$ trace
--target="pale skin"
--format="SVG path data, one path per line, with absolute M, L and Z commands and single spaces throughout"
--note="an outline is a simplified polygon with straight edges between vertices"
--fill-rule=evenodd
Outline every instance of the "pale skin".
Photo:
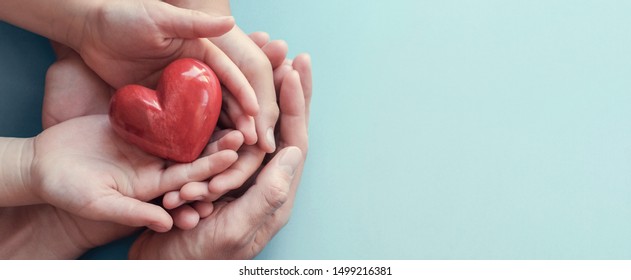
M 108 84 L 116 86 L 116 77 L 121 78 L 123 84 L 127 83 L 125 79 L 135 80 L 135 82 L 150 86 L 154 84 L 160 70 L 164 65 L 165 61 L 171 60 L 178 57 L 195 57 L 199 55 L 199 58 L 215 69 L 220 69 L 218 75 L 224 84 L 228 87 L 230 96 L 235 99 L 242 114 L 235 114 L 242 117 L 245 116 L 257 116 L 259 110 L 256 98 L 254 98 L 255 102 L 252 102 L 252 92 L 248 85 L 244 86 L 243 80 L 238 77 L 242 73 L 239 71 L 233 71 L 236 69 L 230 65 L 232 62 L 221 56 L 221 52 L 216 52 L 216 48 L 211 44 L 210 45 L 203 39 L 198 39 L 201 37 L 209 37 L 218 34 L 222 34 L 227 27 L 234 24 L 232 18 L 221 18 L 211 24 L 209 22 L 209 18 L 205 15 L 197 13 L 193 13 L 189 10 L 178 10 L 178 12 L 174 12 L 173 7 L 148 1 L 138 1 L 138 3 L 131 4 L 125 1 L 110 1 L 106 4 L 102 1 L 93 1 L 102 5 L 95 9 L 91 4 L 79 1 L 51 1 L 44 4 L 34 1 L 26 0 L 24 1 L 7 1 L 0 3 L 0 11 L 12 11 L 8 14 L 0 12 L 0 18 L 7 21 L 18 25 L 62 43 L 68 45 L 80 55 L 88 64 L 93 71 L 101 78 L 108 80 Z M 154 219 L 164 213 L 157 213 L 155 208 L 151 209 L 152 204 L 144 205 L 142 201 L 148 197 L 153 196 L 140 193 L 133 193 L 135 188 L 128 185 L 135 186 L 135 182 L 142 186 L 152 181 L 145 179 L 153 176 L 143 176 L 145 171 L 155 172 L 154 164 L 148 164 L 150 168 L 146 168 L 144 164 L 152 161 L 139 160 L 135 162 L 134 157 L 125 159 L 131 162 L 119 164 L 116 160 L 120 158 L 115 158 L 112 163 L 112 158 L 108 158 L 109 155 L 99 155 L 95 158 L 91 158 L 91 164 L 97 164 L 101 160 L 113 166 L 109 168 L 102 168 L 108 171 L 103 173 L 113 172 L 110 174 L 82 174 L 85 177 L 77 179 L 67 176 L 61 172 L 56 172 L 51 176 L 42 178 L 35 176 L 35 182 L 43 189 L 50 185 L 54 186 L 56 183 L 69 184 L 71 187 L 76 186 L 80 188 L 82 184 L 81 180 L 99 178 L 97 179 L 109 179 L 109 181 L 103 180 L 107 188 L 101 187 L 103 192 L 97 195 L 91 194 L 86 195 L 87 199 L 97 199 L 93 206 L 91 202 L 86 205 L 83 199 L 68 201 L 64 197 L 58 198 L 53 191 L 51 197 L 37 193 L 34 195 L 26 191 L 28 183 L 22 186 L 9 184 L 18 188 L 7 188 L 8 197 L 14 196 L 18 199 L 7 205 L 13 205 L 24 199 L 28 204 L 33 203 L 40 203 L 40 199 L 60 200 L 52 203 L 59 203 L 63 206 L 47 208 L 43 206 L 27 206 L 28 210 L 23 213 L 30 214 L 33 210 L 36 213 L 51 211 L 55 212 L 60 220 L 67 215 L 72 216 L 69 223 L 77 224 L 86 221 L 90 223 L 102 223 L 87 220 L 67 213 L 61 209 L 68 209 L 72 211 L 77 207 L 81 210 L 88 210 L 87 213 L 79 213 L 83 216 L 87 216 L 91 219 L 103 217 L 104 222 L 113 217 L 111 213 L 103 213 L 98 210 L 104 205 L 109 204 L 108 202 L 99 201 L 103 196 L 107 199 L 112 199 L 116 200 L 119 194 L 113 194 L 109 191 L 113 189 L 123 197 L 119 203 L 123 204 L 136 203 L 141 203 L 142 206 L 134 206 L 129 208 L 121 207 L 120 211 L 114 214 L 114 219 L 124 219 L 134 227 L 139 220 L 120 218 L 127 212 L 133 212 L 132 215 L 138 215 L 140 216 L 149 214 L 150 218 L 148 221 L 145 216 L 140 218 L 141 223 L 151 222 L 148 226 L 157 231 L 165 230 L 163 226 L 169 227 L 168 222 L 164 225 L 165 220 Z M 42 157 L 36 157 L 35 152 L 33 155 L 34 162 L 37 162 L 36 171 L 40 169 L 44 170 L 57 168 L 66 171 L 69 167 L 63 165 L 63 159 L 60 166 L 54 166 L 53 164 L 47 163 L 47 159 L 66 155 L 68 153 L 76 158 L 69 159 L 69 161 L 81 160 L 84 155 L 85 149 L 90 150 L 90 146 L 93 139 L 84 143 L 77 143 L 77 147 L 72 147 L 64 152 L 59 152 L 61 145 L 67 143 L 68 139 L 62 139 L 57 142 L 48 140 L 53 139 L 62 134 L 66 135 L 74 133 L 70 130 L 77 128 L 85 128 L 92 125 L 96 129 L 106 130 L 107 126 L 102 121 L 99 123 L 98 116 L 88 116 L 90 117 L 79 118 L 71 120 L 50 128 L 45 135 L 40 137 L 46 140 L 43 148 L 38 150 L 43 152 Z M 303 153 L 299 149 L 288 147 L 280 152 L 278 159 L 270 161 L 261 172 L 254 186 L 260 186 L 271 185 L 274 189 L 278 189 L 279 182 L 271 182 L 277 178 L 283 177 L 282 173 L 274 173 L 273 170 L 282 169 L 286 174 L 299 175 L 301 171 L 293 171 L 300 168 L 294 164 L 301 164 L 300 157 L 304 161 Z M 130 25 L 123 23 L 129 20 L 136 24 L 137 17 L 134 9 L 143 9 L 151 19 L 140 23 L 158 23 L 156 27 L 138 28 L 146 32 L 157 34 L 158 36 L 147 35 L 148 36 L 131 36 L 134 38 L 120 38 L 120 36 L 111 36 L 110 30 L 118 28 L 128 30 Z M 1 145 L 4 151 L 9 151 L 9 158 L 18 159 L 18 168 L 23 168 L 25 154 L 25 150 L 24 146 L 28 146 L 28 143 L 20 143 L 19 139 L 7 139 L 7 145 L 3 147 L 4 141 Z M 244 136 L 234 131 L 225 133 L 221 139 L 231 139 L 227 145 L 236 149 L 245 141 L 252 141 L 245 139 L 252 136 Z M 168 179 L 172 174 L 177 172 L 170 172 L 171 169 L 176 169 L 177 165 L 166 167 L 167 164 L 162 163 L 163 170 L 157 170 L 170 175 L 160 179 L 157 188 L 159 192 L 163 192 L 170 188 L 166 182 L 163 186 L 163 180 L 167 182 L 178 182 L 177 180 L 169 181 Z M 20 181 L 24 181 L 24 172 L 11 172 L 11 168 L 16 166 L 9 166 L 8 172 L 3 172 L 3 177 L 5 173 L 9 183 Z M 129 58 L 125 52 L 133 53 L 134 45 L 127 44 L 131 39 L 138 40 L 143 47 L 141 52 L 134 54 L 141 57 Z M 211 154 L 207 157 L 231 153 L 230 148 L 221 149 L 218 143 L 216 148 L 213 148 L 211 143 L 208 153 Z M 208 204 L 200 202 L 192 204 L 194 208 L 189 208 L 197 211 L 198 215 L 208 217 L 208 215 L 198 213 L 210 213 L 203 210 L 208 208 L 196 207 L 194 206 Z M 93 135 L 98 136 L 100 132 L 96 131 L 83 130 L 76 135 L 80 137 Z M 110 148 L 115 149 L 119 149 L 119 155 L 123 155 L 127 156 L 128 152 L 124 147 L 120 147 L 115 142 Z M 234 124 L 239 122 L 234 116 L 237 109 L 235 109 L 232 114 L 228 114 L 228 119 L 223 121 Z M 3 208 L 0 214 L 4 215 L 8 213 L 9 216 L 14 217 L 12 212 L 23 207 L 18 208 Z M 93 244 L 98 243 L 98 238 L 88 237 L 90 241 L 82 243 L 71 243 L 75 247 L 82 247 L 76 244 Z M 287 78 L 288 81 L 292 80 L 299 81 L 302 79 L 297 73 L 292 71 L 286 76 L 294 78 Z M 203 172 L 209 172 L 205 175 L 207 180 L 220 171 L 207 171 L 212 168 L 205 167 Z M 113 47 L 107 44 L 102 44 L 102 40 L 121 43 L 124 42 L 123 46 Z M 275 209 L 284 203 L 285 199 L 280 199 L 280 202 L 274 203 L 271 208 L 267 207 L 260 207 L 260 209 Z M 130 71 L 114 71 L 110 68 L 105 67 L 109 63 L 114 63 L 114 66 L 120 69 L 126 69 Z M 101 20 L 96 22 L 102 25 L 96 25 L 92 26 L 86 22 L 86 19 L 92 19 L 95 18 Z M 162 12 L 167 15 L 171 13 L 166 10 L 172 10 L 173 14 L 179 14 L 179 19 L 187 18 L 178 22 L 178 17 L 163 16 Z M 125 174 L 130 166 L 137 167 L 141 170 L 134 170 L 133 175 Z M 284 223 L 284 222 L 274 230 L 265 231 L 270 238 Z M 107 146 L 107 134 L 103 139 L 99 139 L 103 142 L 93 141 L 96 143 Z M 293 185 L 295 181 L 291 175 L 284 183 Z M 185 213 L 187 212 L 179 209 L 187 209 L 188 204 L 173 211 L 180 213 Z M 251 165 L 251 169 L 254 173 L 260 164 Z M 71 27 L 89 27 L 84 28 L 79 32 Z M 269 137 L 269 126 L 266 131 L 267 140 L 274 139 Z M 270 202 L 275 202 L 273 198 L 266 197 L 265 201 Z M 240 175 L 245 179 L 249 178 L 249 174 L 244 173 Z M 88 166 L 79 166 L 79 168 L 94 170 Z M 250 187 L 249 182 L 241 189 L 244 190 Z M 187 172 L 191 172 L 195 168 L 184 168 Z M 250 194 L 249 196 L 255 197 L 257 195 L 252 192 L 245 192 Z M 26 14 L 20 10 L 25 7 L 28 8 Z M 273 142 L 267 141 L 273 151 Z M 300 82 L 297 83 L 293 82 L 294 87 L 301 88 L 301 86 L 295 86 L 296 84 L 300 85 Z M 78 230 L 81 234 L 85 238 L 85 231 Z M 247 203 L 251 207 L 256 207 L 257 204 Z M 283 141 L 279 141 L 276 145 L 280 147 Z M 182 22 L 194 22 L 194 24 L 190 25 Z M 188 179 L 194 178 L 189 175 L 184 176 Z M 124 194 L 120 192 L 130 191 L 130 194 Z M 192 183 L 192 180 L 187 182 L 182 182 L 182 184 Z M 264 187 L 252 187 L 252 189 L 260 189 Z M 134 32 L 135 34 L 146 35 L 140 32 Z M 285 81 L 284 77 L 275 79 Z M 93 58 L 96 62 L 89 65 Z M 34 7 L 39 7 L 35 10 L 28 10 Z M 258 239 L 258 248 L 262 248 Z M 51 249 L 50 252 L 59 252 L 59 251 Z M 279 57 L 284 58 L 284 54 L 276 56 Z M 48 147 L 52 152 L 46 153 Z M 9 242 L 16 240 L 9 238 Z M 222 252 L 222 254 L 229 254 L 229 252 Z M 191 216 L 182 214 L 182 217 Z M 65 232 L 67 234 L 66 228 L 62 227 Z M 257 234 L 257 238 L 260 239 L 260 234 Z M 221 160 L 212 160 L 212 162 L 216 162 Z M 284 86 L 290 89 L 292 86 Z M 299 160 L 287 160 L 292 158 Z M 277 174 L 275 175 L 263 175 L 265 174 Z M 267 192 L 262 192 L 261 194 L 265 195 Z M 135 199 L 135 197 L 141 197 L 141 199 Z M 248 135 L 247 131 L 242 134 Z M 54 255 L 65 255 L 67 254 L 55 254 Z M 236 184 L 235 188 L 241 186 Z M 41 209 L 31 210 L 39 207 Z M 19 12 L 13 13 L 16 9 Z M 156 41 L 155 38 L 162 38 Z M 268 43 L 265 46 L 274 44 Z M 273 127 L 276 117 L 274 117 Z M 266 145 L 262 145 L 262 150 Z M 16 147 L 19 152 L 11 152 L 16 151 Z M 211 151 L 214 149 L 221 151 Z M 68 179 L 68 183 L 63 181 Z M 151 211 L 141 211 L 143 210 L 153 210 Z M 238 213 L 240 211 L 230 211 Z M 116 156 L 115 151 L 112 155 Z M 199 160 L 192 163 L 196 164 Z M 136 166 L 139 161 L 141 164 Z M 50 15 L 54 15 L 51 17 L 46 17 Z M 28 158 L 28 152 L 25 157 Z M 127 169 L 125 170 L 116 170 L 118 169 Z M 308 62 L 308 58 L 304 61 Z M 199 178 L 203 178 L 201 174 Z M 97 211 L 89 211 L 96 209 Z M 253 252 L 257 250 L 249 250 Z M 81 35 L 78 38 L 77 34 Z M 168 49 L 165 52 L 164 48 Z M 292 85 L 292 82 L 287 83 Z M 147 243 L 152 245 L 152 242 Z M 277 106 L 275 102 L 273 105 Z M 111 152 L 115 150 L 108 150 Z M 56 161 L 57 159 L 49 161 Z M 219 217 L 223 216 L 217 214 Z M 216 241 L 223 241 L 219 239 Z M 117 3 L 116 5 L 111 3 Z M 226 242 L 220 243 L 225 244 Z
M 209 38 L 211 45 L 220 48 L 240 69 L 254 89 L 260 110 L 257 115 L 253 117 L 242 110 L 238 99 L 232 98 L 232 95 L 224 95 L 224 101 L 226 109 L 222 119 L 224 123 L 228 122 L 235 128 L 243 133 L 245 145 L 240 149 L 238 162 L 232 166 L 227 171 L 211 180 L 208 187 L 211 193 L 221 194 L 236 188 L 244 183 L 256 170 L 261 164 L 266 153 L 273 152 L 275 148 L 274 129 L 278 116 L 278 108 L 272 75 L 272 70 L 281 65 L 287 51 L 287 44 L 283 41 L 274 41 L 269 43 L 268 49 L 277 49 L 283 51 L 274 53 L 266 52 L 266 47 L 260 48 L 236 25 L 229 31 L 223 34 Z M 228 0 L 167 0 L 166 2 L 179 7 L 191 9 L 218 16 L 231 16 L 230 4 Z
M 251 258 L 260 252 L 265 245 L 288 220 L 306 156 L 308 109 L 311 92 L 310 62 L 308 56 L 302 54 L 292 63 L 302 70 L 293 70 L 285 73 L 284 77 L 278 76 L 276 80 L 282 81 L 280 87 L 280 102 L 281 114 L 280 121 L 279 147 L 290 145 L 284 148 L 266 164 L 256 178 L 252 180 L 253 185 L 247 184 L 243 186 L 244 194 L 236 198 L 225 198 L 213 203 L 215 209 L 210 216 L 204 217 L 194 229 L 188 231 L 173 230 L 166 234 L 157 234 L 153 231 L 146 231 L 134 245 L 129 258 L 158 259 L 190 258 L 219 259 Z M 75 258 L 90 248 L 104 244 L 133 232 L 134 228 L 113 223 L 92 221 L 49 205 L 33 205 L 35 206 L 0 208 L 0 247 L 8 249 L 0 251 L 0 258 Z M 222 150 L 230 149 L 234 143 L 228 140 L 221 142 L 230 134 L 239 135 L 239 132 L 230 132 L 219 140 L 210 144 L 207 149 L 207 153 L 216 154 Z M 301 77 L 301 72 L 309 76 Z
M 226 126 L 236 128 L 244 135 L 244 144 L 239 151 L 238 161 L 225 172 L 211 179 L 208 184 L 208 191 L 217 197 L 242 185 L 260 166 L 266 154 L 275 150 L 274 128 L 278 115 L 278 110 L 272 70 L 282 65 L 287 49 L 287 44 L 283 41 L 272 41 L 260 47 L 236 26 L 225 32 L 220 25 L 214 25 L 216 32 L 204 42 L 205 53 L 215 54 L 219 48 L 224 54 L 221 58 L 227 56 L 238 67 L 254 90 L 258 112 L 255 117 L 252 110 L 248 111 L 246 105 L 253 102 L 243 97 L 248 95 L 231 94 L 234 89 L 229 86 L 224 95 L 224 110 L 220 120 Z M 119 38 L 110 34 L 118 34 L 111 30 L 125 29 L 124 34 L 142 34 L 146 32 L 132 33 L 128 31 L 128 24 L 124 24 L 126 16 L 120 16 L 113 20 L 102 20 L 106 22 L 112 22 L 117 24 L 104 24 L 105 27 L 95 28 L 97 34 L 105 34 L 90 42 L 88 46 L 97 46 L 79 54 L 66 50 L 57 44 L 56 50 L 61 60 L 51 68 L 72 67 L 76 60 L 66 59 L 79 56 L 86 60 L 87 65 L 77 66 L 88 68 L 97 66 L 92 74 L 85 74 L 87 81 L 92 81 L 93 86 L 105 89 L 108 83 L 116 87 L 122 81 L 129 81 L 129 75 L 119 75 L 130 71 L 113 71 L 114 67 L 97 67 L 108 61 L 123 69 L 133 69 L 139 83 L 152 85 L 157 77 L 155 71 L 147 71 L 147 66 L 132 64 L 127 66 L 129 58 L 138 57 L 125 51 L 139 44 L 125 44 L 124 49 L 117 46 L 104 48 L 99 40 L 113 40 L 117 42 L 131 41 L 136 43 L 137 38 Z M 84 115 L 89 112 L 108 112 L 99 105 L 106 103 L 114 89 L 100 95 L 80 96 L 70 99 L 65 92 L 60 98 L 49 97 L 50 87 L 47 87 L 44 103 L 43 118 L 44 128 L 72 115 Z M 179 7 L 192 9 L 216 16 L 227 16 L 231 14 L 228 0 L 209 1 L 195 0 L 170 0 L 164 1 Z M 100 9 L 99 14 L 115 14 L 116 8 Z M 156 65 L 164 65 L 162 59 L 151 63 Z M 68 100 L 72 100 L 75 106 L 68 107 Z M 110 0 L 113 4 L 108 7 L 116 7 L 117 1 Z M 147 77 L 137 73 L 153 73 Z M 196 49 L 187 45 L 184 50 Z M 181 56 L 190 52 L 180 52 Z M 107 83 L 103 83 L 100 78 L 104 78 Z M 206 200 L 214 196 L 208 194 Z M 146 48 L 141 48 L 143 54 Z M 153 5 L 145 4 L 148 8 Z
M 224 119 L 233 120 L 234 126 L 244 133 L 245 144 L 239 151 L 239 160 L 227 170 L 211 179 L 207 187 L 206 194 L 202 195 L 206 201 L 211 201 L 225 193 L 241 186 L 257 169 L 261 165 L 266 153 L 273 152 L 276 146 L 274 139 L 274 128 L 278 114 L 278 107 L 272 71 L 282 65 L 287 49 L 287 44 L 283 41 L 270 42 L 273 47 L 257 45 L 256 41 L 248 37 L 239 27 L 237 25 L 227 33 L 209 39 L 229 56 L 241 70 L 255 90 L 260 108 L 259 114 L 254 117 L 256 134 L 252 133 L 253 124 L 249 123 L 238 110 L 238 108 L 227 110 L 227 115 Z M 199 0 L 166 0 L 168 2 L 180 7 L 193 9 L 211 14 L 226 16 L 231 15 L 230 4 L 229 0 L 217 0 L 213 1 Z M 265 38 L 266 34 L 254 34 L 266 42 L 270 38 Z M 276 54 L 265 49 L 277 49 L 283 51 Z M 173 207 L 168 200 L 164 203 L 169 207 Z M 197 185 L 194 189 L 204 189 L 201 185 Z M 253 145 L 258 137 L 258 143 Z M 195 197 L 187 197 L 188 200 Z
M 58 55 L 58 61 L 51 66 L 47 74 L 46 89 L 43 110 L 43 124 L 45 128 L 76 116 L 107 113 L 109 106 L 109 98 L 113 90 L 104 82 L 84 63 L 76 52 L 62 45 L 54 44 L 55 50 Z M 245 181 L 260 166 L 265 154 L 258 145 L 248 145 L 242 146 L 244 136 L 229 142 L 234 150 L 238 150 L 239 156 L 236 163 L 223 173 L 218 174 L 206 182 L 195 184 L 189 184 L 185 187 L 184 200 L 180 198 L 175 194 L 169 193 L 165 196 L 164 205 L 171 210 L 189 201 L 200 200 L 211 202 L 227 192 L 242 185 Z M 291 69 L 285 60 L 287 49 L 284 41 L 269 41 L 269 35 L 262 32 L 257 32 L 248 37 L 254 42 L 258 42 L 257 47 L 263 51 L 277 71 L 286 72 Z M 179 228 L 192 228 L 199 219 L 190 209 L 173 211 L 175 223 Z M 236 100 L 228 93 L 224 91 L 224 102 L 222 116 L 219 127 L 236 128 L 230 117 L 226 116 L 230 110 L 238 107 Z M 217 177 L 227 179 L 239 185 L 220 188 L 209 188 L 208 182 L 212 182 Z M 195 208 L 201 209 L 200 213 L 210 213 L 209 204 L 194 203 Z M 192 198 L 193 192 L 203 192 L 198 199 Z M 228 137 L 238 138 L 236 132 L 232 132 Z M 305 69 L 301 69 L 305 75 L 311 76 Z M 71 107 L 68 102 L 72 102 Z
M 195 58 L 206 63 L 215 71 L 221 82 L 230 92 L 238 103 L 242 113 L 247 116 L 257 116 L 259 109 L 257 98 L 247 79 L 229 57 L 206 38 L 224 34 L 234 28 L 234 19 L 230 17 L 219 17 L 192 10 L 179 8 L 164 2 L 152 0 L 127 1 L 123 0 L 55 0 L 49 1 L 27 0 L 7 0 L 0 2 L 0 19 L 39 34 L 69 47 L 78 53 L 85 62 L 101 79 L 114 88 L 133 83 L 137 83 L 151 87 L 155 85 L 162 69 L 175 59 L 183 57 Z
M 310 58 L 306 55 L 300 55 L 290 65 L 301 70 L 291 69 L 283 74 L 279 72 L 276 77 L 281 81 L 279 93 L 280 109 L 279 133 L 277 137 L 280 150 L 261 170 L 252 186 L 244 185 L 245 194 L 235 197 L 225 196 L 213 203 L 214 209 L 210 215 L 202 218 L 194 229 L 187 230 L 175 229 L 166 233 L 158 233 L 146 230 L 133 245 L 128 256 L 133 259 L 249 259 L 257 255 L 271 239 L 288 221 L 303 168 L 308 144 L 307 130 L 309 106 L 311 95 Z M 295 169 L 287 168 L 271 169 L 275 166 L 282 166 L 285 161 L 299 162 Z M 306 71 L 307 77 L 301 76 L 301 71 Z
M 2 160 L 0 188 L 0 206 L 6 207 L 47 203 L 89 219 L 100 221 L 110 221 L 132 226 L 147 226 L 159 232 L 167 231 L 173 226 L 171 216 L 161 207 L 145 202 L 192 181 L 202 181 L 224 170 L 238 158 L 234 151 L 223 151 L 199 159 L 189 164 L 176 164 L 167 167 L 165 160 L 147 154 L 119 138 L 110 127 L 107 115 L 94 115 L 69 120 L 46 130 L 34 138 L 0 138 L 0 148 Z

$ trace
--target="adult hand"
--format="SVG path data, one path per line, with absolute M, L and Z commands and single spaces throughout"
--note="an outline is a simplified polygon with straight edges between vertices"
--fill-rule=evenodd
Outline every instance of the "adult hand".
M 253 185 L 245 185 L 248 189 L 243 195 L 236 198 L 224 197 L 214 203 L 214 209 L 208 217 L 203 218 L 195 228 L 187 231 L 177 229 L 164 233 L 145 231 L 133 245 L 130 251 L 130 258 L 137 259 L 245 259 L 255 257 L 271 239 L 287 222 L 292 208 L 297 187 L 299 183 L 308 147 L 307 126 L 307 109 L 311 95 L 311 80 L 310 59 L 306 54 L 296 58 L 292 65 L 297 69 L 287 72 L 282 79 L 280 90 L 280 115 L 279 146 L 283 149 L 265 165 L 257 176 Z

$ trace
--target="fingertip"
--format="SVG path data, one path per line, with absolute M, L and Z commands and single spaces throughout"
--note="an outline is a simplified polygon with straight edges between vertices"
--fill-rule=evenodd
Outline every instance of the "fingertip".
M 256 99 L 256 96 L 253 90 L 252 89 L 252 93 L 248 94 L 254 97 L 253 98 L 254 102 L 251 102 L 251 104 L 245 108 L 245 113 L 252 117 L 256 117 L 259 114 L 260 108 Z
M 172 192 L 167 192 L 163 197 L 163 207 L 166 209 L 173 209 L 185 203 L 185 201 L 180 198 L 180 191 L 170 191 Z
M 233 145 L 233 147 L 229 147 L 229 149 L 233 150 L 237 150 L 242 146 L 245 141 L 245 137 L 243 132 L 236 130 L 234 130 L 227 135 L 227 141 Z
M 200 217 L 199 213 L 189 205 L 185 205 L 172 211 L 172 215 L 175 226 L 183 230 L 189 230 L 194 228 L 199 223 Z
M 237 127 L 243 137 L 242 142 L 248 145 L 252 145 L 256 143 L 258 139 L 257 135 L 256 134 L 256 130 L 254 118 L 250 116 L 240 116 L 238 121 L 237 122 Z
M 297 87 L 301 89 L 300 85 L 299 87 L 300 81 L 300 76 L 298 71 L 294 69 L 293 69 L 287 73 L 283 80 L 283 86 L 288 85 L 289 85 L 293 88 L 295 88 Z M 293 91 L 295 89 L 289 89 Z
M 298 147 L 294 146 L 285 147 L 281 152 L 279 161 L 279 165 L 284 172 L 291 178 L 293 178 L 294 174 L 300 163 L 303 159 L 302 152 Z
M 147 226 L 148 228 L 152 230 L 160 233 L 169 231 L 172 227 L 173 225 L 173 221 L 171 217 L 165 210 L 161 208 L 161 213 L 155 217 L 154 221 L 150 222 Z
M 230 25 L 234 26 L 236 22 L 233 16 L 221 16 L 217 18 L 221 20 L 224 22 L 224 23 Z
M 270 39 L 270 35 L 266 32 L 260 31 L 256 32 L 254 32 L 249 35 L 250 39 L 260 48 L 264 46 L 268 43 Z
M 238 154 L 236 151 L 228 149 L 229 150 L 224 150 L 225 152 L 227 161 L 231 164 L 228 165 L 230 165 L 238 160 Z
M 194 203 L 193 203 L 192 207 L 196 210 L 199 215 L 200 219 L 206 218 L 207 217 L 211 215 L 214 209 L 214 205 L 212 202 L 208 202 L 198 201 Z
M 295 57 L 293 64 L 294 63 L 304 63 L 305 65 L 310 67 L 312 62 L 311 55 L 308 53 L 302 53 Z
M 293 71 L 293 66 L 289 64 L 283 64 L 274 70 L 274 84 L 276 89 L 280 89 L 282 82 L 286 76 L 292 69 Z
M 276 148 L 276 144 L 274 132 L 274 127 L 269 127 L 266 132 L 265 137 L 265 143 L 264 143 L 267 147 L 263 148 L 265 149 L 267 153 L 271 153 L 275 152 Z

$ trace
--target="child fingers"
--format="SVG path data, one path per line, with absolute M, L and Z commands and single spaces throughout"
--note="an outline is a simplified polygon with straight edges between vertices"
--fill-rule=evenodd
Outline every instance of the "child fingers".
M 239 152 L 239 159 L 225 171 L 211 179 L 208 187 L 211 193 L 219 194 L 223 194 L 229 191 L 240 187 L 253 175 L 260 166 L 265 156 L 265 152 L 257 146 L 244 146 Z
M 274 70 L 274 85 L 278 92 L 276 93 L 280 93 L 280 91 L 281 85 L 287 73 L 291 72 L 293 70 L 293 66 L 290 64 L 283 64 Z
M 248 115 L 243 112 L 242 108 L 235 98 L 235 97 L 228 93 L 223 94 L 223 105 L 225 109 L 224 111 L 237 130 L 241 131 L 244 137 L 244 143 L 250 145 L 256 143 L 258 138 L 256 131 L 254 119 L 253 117 Z
M 244 136 L 240 131 L 227 129 L 214 132 L 212 136 L 211 142 L 206 147 L 202 153 L 202 156 L 210 155 L 218 152 L 222 150 L 231 150 L 236 151 L 242 146 L 244 142 Z
M 244 74 L 225 53 L 207 39 L 199 39 L 194 42 L 198 45 L 186 49 L 187 52 L 182 55 L 200 59 L 211 67 L 224 86 L 233 94 L 245 113 L 251 116 L 258 116 L 259 109 L 259 105 L 255 91 Z
M 171 191 L 166 193 L 165 193 L 162 200 L 163 207 L 166 209 L 174 209 L 188 202 L 180 198 L 180 191 Z
M 179 188 L 183 185 L 190 182 L 203 181 L 225 170 L 229 167 L 236 161 L 238 157 L 236 152 L 231 150 L 223 150 L 214 154 L 198 159 L 191 163 L 183 163 L 174 165 L 167 168 L 163 173 L 160 180 L 160 183 L 156 191 L 152 194 L 154 197 Z
M 199 222 L 200 218 L 200 214 L 192 206 L 188 205 L 183 205 L 179 207 L 170 211 L 175 226 L 183 230 L 188 230 L 194 228 Z
M 282 65 L 285 60 L 288 51 L 288 47 L 286 42 L 282 40 L 274 40 L 261 47 L 261 49 L 268 59 L 272 65 L 272 69 L 275 69 L 281 65 Z
M 258 32 L 254 32 L 248 35 L 251 40 L 260 48 L 261 48 L 269 42 L 270 38 L 269 34 L 265 32 L 259 31 Z

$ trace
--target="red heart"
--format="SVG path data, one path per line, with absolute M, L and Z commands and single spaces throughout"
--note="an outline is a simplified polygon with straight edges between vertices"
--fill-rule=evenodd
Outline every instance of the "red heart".
M 208 66 L 201 62 L 190 58 L 185 58 L 174 61 L 165 68 L 155 91 L 139 85 L 128 85 L 119 89 L 111 99 L 109 117 L 113 128 L 123 139 L 149 153 L 164 158 L 179 162 L 190 162 L 196 159 L 204 149 L 216 125 L 221 110 L 221 86 L 215 74 Z

